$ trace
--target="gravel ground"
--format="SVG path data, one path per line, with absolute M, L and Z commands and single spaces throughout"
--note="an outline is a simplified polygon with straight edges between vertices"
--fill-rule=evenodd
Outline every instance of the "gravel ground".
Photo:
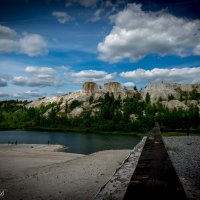
M 174 137 L 163 137 L 164 142 L 167 149 L 170 157 L 178 175 L 183 185 L 185 190 L 188 197 L 189 198 L 187 199 L 196 200 L 200 199 L 200 137 L 196 136 L 181 136 L 177 137 L 173 136 Z
M 163 137 L 164 142 L 170 157 L 173 165 L 181 181 L 186 192 L 186 194 L 189 200 L 200 200 L 200 137 L 188 136 L 178 137 Z M 133 150 L 128 158 L 124 162 L 122 165 L 115 173 L 111 178 L 100 190 L 94 199 L 95 200 L 111 200 L 109 199 L 116 200 L 123 199 L 127 186 L 130 180 L 132 174 L 136 166 L 144 144 L 146 138 L 143 139 Z

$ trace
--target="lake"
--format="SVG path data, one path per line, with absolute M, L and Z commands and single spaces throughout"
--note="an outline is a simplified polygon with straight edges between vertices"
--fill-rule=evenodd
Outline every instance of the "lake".
M 57 144 L 64 145 L 68 147 L 67 152 L 84 154 L 88 154 L 93 153 L 99 151 L 113 149 L 133 149 L 136 144 L 142 139 L 135 136 L 129 135 L 125 135 L 103 134 L 97 134 L 91 133 L 85 134 L 81 133 L 59 132 L 51 132 L 29 131 L 0 131 L 0 143 L 15 142 L 17 139 L 18 144 L 48 144 L 48 140 L 52 144 Z

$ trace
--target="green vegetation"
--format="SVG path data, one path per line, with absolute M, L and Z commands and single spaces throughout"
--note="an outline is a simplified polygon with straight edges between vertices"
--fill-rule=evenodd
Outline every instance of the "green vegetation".
M 172 95 L 168 95 L 168 101 L 173 100 L 176 98 L 171 94 Z
M 115 98 L 113 94 L 106 93 L 103 98 L 95 99 L 92 96 L 89 100 L 89 107 L 82 112 L 79 116 L 71 118 L 69 114 L 73 109 L 82 105 L 82 102 L 75 100 L 68 104 L 66 102 L 60 113 L 62 101 L 58 103 L 52 103 L 45 106 L 43 105 L 37 108 L 27 108 L 26 106 L 27 102 L 11 101 L 4 101 L 0 102 L 0 129 L 17 129 L 40 130 L 57 130 L 72 131 L 97 132 L 136 132 L 145 133 L 151 129 L 156 121 L 160 124 L 161 130 L 163 132 L 180 132 L 180 136 L 184 132 L 189 132 L 190 134 L 194 132 L 200 132 L 200 116 L 198 107 L 191 105 L 188 110 L 173 108 L 175 109 L 170 110 L 162 105 L 163 104 L 159 101 L 155 104 L 151 104 L 150 95 L 147 93 L 145 101 L 141 100 L 141 96 L 137 95 L 133 98 L 126 97 L 123 101 L 121 97 Z M 170 95 L 169 99 L 173 99 L 174 97 Z M 170 135 L 170 133 L 166 133 L 166 135 Z M 196 94 L 194 91 L 194 97 Z
M 188 92 L 180 90 L 181 89 L 178 90 L 180 94 L 180 99 L 178 100 L 183 101 L 187 100 L 185 101 L 190 100 L 200 100 L 200 94 L 196 89 L 195 87 L 191 92 Z
M 73 100 L 70 105 L 70 110 L 72 110 L 77 107 L 81 105 L 81 104 L 82 103 L 77 100 Z

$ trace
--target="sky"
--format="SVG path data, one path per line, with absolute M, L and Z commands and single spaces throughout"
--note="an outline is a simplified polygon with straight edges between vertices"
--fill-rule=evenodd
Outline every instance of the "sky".
M 93 81 L 101 85 L 107 82 L 118 81 L 125 87 L 131 89 L 136 85 L 138 89 L 143 88 L 149 84 L 157 82 L 184 83 L 200 83 L 200 0 L 167 0 L 163 1 L 159 0 L 88 0 L 0 0 L 0 100 L 11 99 L 29 100 L 40 97 L 61 95 L 82 89 L 82 84 L 87 81 Z

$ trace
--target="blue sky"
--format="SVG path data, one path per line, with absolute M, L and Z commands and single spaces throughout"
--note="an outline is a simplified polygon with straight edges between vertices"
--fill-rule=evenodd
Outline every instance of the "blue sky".
M 0 99 L 31 99 L 44 96 L 50 96 L 62 94 L 72 91 L 80 90 L 84 81 L 94 81 L 102 85 L 106 82 L 115 81 L 121 82 L 124 86 L 132 88 L 135 84 L 139 89 L 150 83 L 163 81 L 167 82 L 186 83 L 200 83 L 200 0 L 179 0 L 171 1 L 149 0 L 137 1 L 129 0 L 125 1 L 119 0 L 43 0 L 39 1 L 35 0 L 0 0 Z

